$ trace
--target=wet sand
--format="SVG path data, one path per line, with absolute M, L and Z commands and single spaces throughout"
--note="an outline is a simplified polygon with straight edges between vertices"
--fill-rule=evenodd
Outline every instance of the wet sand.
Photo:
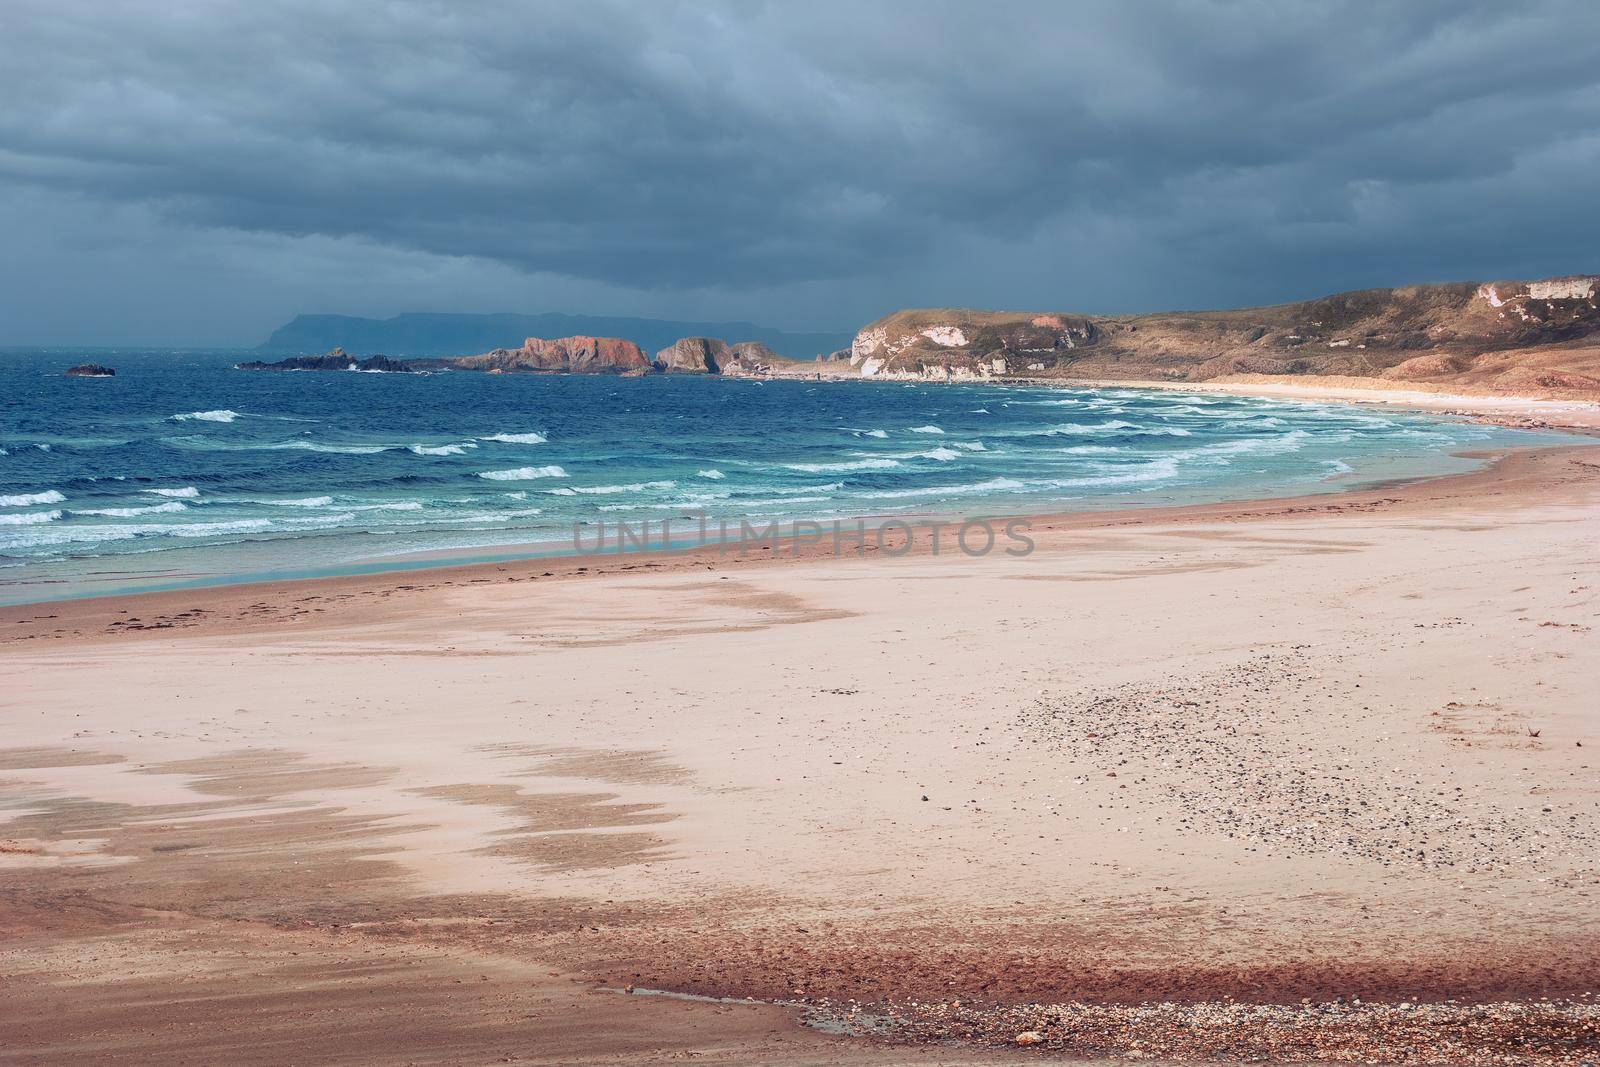
M 0 931 L 5 939 L 0 1057 L 8 1061 L 915 1063 L 998 1062 L 1050 1054 L 1399 1062 L 1577 1062 L 1597 1056 L 1600 955 L 1600 717 L 1592 698 L 1599 671 L 1600 455 L 1579 447 L 1510 454 L 1481 473 L 1337 496 L 1035 519 L 1027 558 L 881 550 L 836 559 L 826 546 L 499 564 L 0 609 Z M 758 1005 L 651 997 L 647 989 L 774 1002 Z

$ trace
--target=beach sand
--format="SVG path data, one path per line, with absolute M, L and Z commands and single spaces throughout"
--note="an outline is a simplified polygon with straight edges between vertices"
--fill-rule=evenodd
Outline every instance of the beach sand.
M 1035 519 L 1031 556 L 875 552 L 836 559 L 825 546 L 502 564 L 1 608 L 0 887 L 0 1058 L 10 1062 L 1003 1063 L 1060 1051 L 1155 1060 L 1214 1055 L 1394 1062 L 1576 1062 L 1598 1054 L 1600 954 L 1600 597 L 1600 449 L 1576 447 L 1512 453 L 1471 475 L 1333 496 Z M 776 1002 L 750 1005 L 652 996 L 650 990 Z

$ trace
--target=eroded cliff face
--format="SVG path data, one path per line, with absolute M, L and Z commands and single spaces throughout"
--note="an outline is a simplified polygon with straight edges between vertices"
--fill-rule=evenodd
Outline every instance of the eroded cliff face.
M 1096 317 L 1056 313 L 971 311 L 962 309 L 901 311 L 868 325 L 856 335 L 848 363 L 859 376 L 948 381 L 1005 376 L 1196 381 L 1241 375 L 1304 375 L 1358 377 L 1448 384 L 1454 382 L 1518 392 L 1535 391 L 1569 395 L 1600 395 L 1600 279 L 1590 275 L 1525 282 L 1467 283 L 1352 292 L 1299 303 L 1223 312 L 1166 313 L 1128 317 Z
M 692 337 L 681 339 L 656 353 L 654 363 L 656 369 L 668 372 L 703 373 L 717 374 L 732 360 L 732 352 L 729 346 L 720 339 L 704 337 Z
M 555 339 L 527 338 L 520 349 L 496 349 L 485 354 L 442 361 L 443 365 L 457 369 L 507 373 L 519 372 L 620 373 L 649 371 L 652 365 L 640 346 L 626 340 L 578 335 Z

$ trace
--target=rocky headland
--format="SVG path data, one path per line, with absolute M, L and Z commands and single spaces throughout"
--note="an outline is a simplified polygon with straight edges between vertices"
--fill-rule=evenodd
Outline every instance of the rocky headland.
M 1508 395 L 1591 399 L 1600 396 L 1600 277 L 1572 276 L 1527 282 L 1463 283 L 1355 291 L 1304 302 L 1228 311 L 1170 312 L 1134 316 L 1095 316 L 1056 312 L 1004 312 L 963 309 L 921 309 L 896 312 L 862 328 L 848 351 L 816 368 L 832 376 L 951 380 L 1014 378 L 1188 382 L 1249 380 L 1253 378 L 1357 379 L 1397 385 L 1421 384 Z
M 457 357 L 401 360 L 378 354 L 360 360 L 337 347 L 327 354 L 288 357 L 274 362 L 250 361 L 235 364 L 235 369 L 255 371 L 375 371 L 394 372 L 471 371 L 486 373 L 600 374 L 639 375 L 658 373 L 684 373 L 740 375 L 773 375 L 781 365 L 812 366 L 814 362 L 787 360 L 760 342 L 749 341 L 730 344 L 718 338 L 686 337 L 657 352 L 653 360 L 634 342 L 616 338 L 575 336 L 555 339 L 527 338 L 519 348 L 497 348 L 482 354 Z
M 520 346 L 460 357 L 398 360 L 378 355 L 359 360 L 336 348 L 329 354 L 236 365 L 248 370 L 458 370 L 503 373 L 703 374 L 736 377 L 868 378 L 931 381 L 1033 380 L 1198 383 L 1286 382 L 1382 389 L 1406 388 L 1534 398 L 1591 400 L 1600 398 L 1600 277 L 1585 275 L 1524 282 L 1460 283 L 1356 291 L 1290 304 L 1225 311 L 1167 312 L 1132 316 L 1097 316 L 1063 312 L 918 309 L 898 311 L 863 327 L 848 347 L 815 360 L 786 358 L 759 341 L 731 343 L 709 336 L 684 337 L 650 355 L 630 340 L 582 335 L 552 339 L 530 337 Z

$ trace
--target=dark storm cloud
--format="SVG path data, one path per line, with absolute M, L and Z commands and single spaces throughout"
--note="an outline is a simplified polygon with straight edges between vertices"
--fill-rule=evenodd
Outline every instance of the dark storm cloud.
M 1102 309 L 1272 299 L 1354 284 L 1593 268 L 1600 213 L 1593 209 L 1600 150 L 1600 8 L 1593 4 L 1341 3 L 429 3 L 421 2 L 85 3 L 8 0 L 0 22 L 0 192 L 49 200 L 70 243 L 71 217 L 136 218 L 141 241 L 165 233 L 176 246 L 239 250 L 255 238 L 279 242 L 257 281 L 266 301 L 287 299 L 298 247 L 307 262 L 337 241 L 351 266 L 448 257 L 476 264 L 483 277 L 556 279 L 555 289 L 657 309 L 662 294 L 722 303 L 726 314 L 857 315 L 902 304 L 956 302 Z M 370 303 L 373 293 L 347 278 L 340 291 Z

